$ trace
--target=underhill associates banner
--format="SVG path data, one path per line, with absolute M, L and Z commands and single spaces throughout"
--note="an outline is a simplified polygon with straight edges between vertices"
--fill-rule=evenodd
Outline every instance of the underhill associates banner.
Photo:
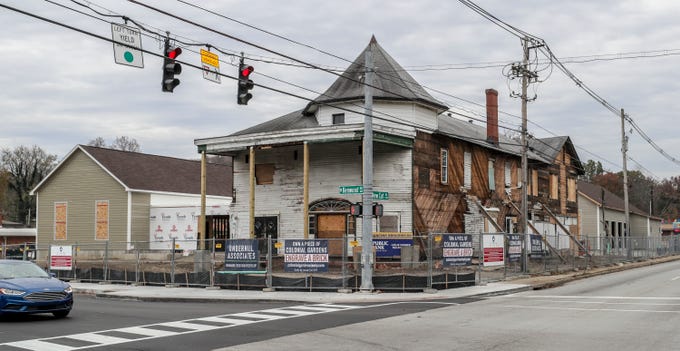
M 259 252 L 257 239 L 231 239 L 226 241 L 225 252 L 225 264 L 224 266 L 225 270 L 234 271 L 243 271 L 258 270 L 259 266 Z
M 442 240 L 443 266 L 462 266 L 471 265 L 473 253 L 473 244 L 472 235 L 468 234 L 444 234 Z
M 324 239 L 310 240 L 305 240 L 287 239 L 284 244 L 284 271 L 289 272 L 327 272 L 329 267 L 328 240 Z

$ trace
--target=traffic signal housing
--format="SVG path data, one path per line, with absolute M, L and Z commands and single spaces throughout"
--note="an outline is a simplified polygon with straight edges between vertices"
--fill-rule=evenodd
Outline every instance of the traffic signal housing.
M 253 81 L 249 77 L 255 69 L 251 66 L 240 63 L 239 65 L 238 86 L 237 103 L 240 105 L 247 105 L 249 100 L 252 98 L 252 94 L 248 92 L 254 87 Z
M 174 60 L 182 53 L 182 49 L 180 47 L 172 48 L 170 46 L 169 39 L 166 39 L 165 44 L 164 55 L 163 70 L 162 91 L 172 93 L 175 87 L 180 84 L 180 80 L 174 77 L 175 75 L 180 74 L 182 70 L 181 65 Z
M 380 217 L 383 216 L 383 205 L 378 203 L 374 203 L 372 206 L 372 215 L 376 217 Z
M 353 216 L 361 216 L 362 214 L 362 204 L 360 203 L 352 203 L 354 204 L 350 204 L 350 214 Z

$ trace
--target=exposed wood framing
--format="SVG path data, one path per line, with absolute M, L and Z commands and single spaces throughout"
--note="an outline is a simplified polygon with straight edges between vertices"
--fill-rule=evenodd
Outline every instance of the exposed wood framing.
M 528 221 L 527 222 L 527 226 L 533 231 L 540 236 L 542 240 L 550 250 L 551 252 L 560 258 L 560 259 L 563 263 L 567 263 L 566 259 L 560 255 L 560 254 L 546 239 L 533 225 L 533 224 Z M 508 202 L 515 211 L 519 214 L 521 214 L 521 210 L 519 208 L 514 202 L 510 201 Z
M 587 256 L 591 257 L 591 255 L 587 248 L 571 234 L 569 230 L 563 225 L 548 207 L 541 203 L 539 203 L 548 214 L 554 219 L 556 223 L 572 240 Z

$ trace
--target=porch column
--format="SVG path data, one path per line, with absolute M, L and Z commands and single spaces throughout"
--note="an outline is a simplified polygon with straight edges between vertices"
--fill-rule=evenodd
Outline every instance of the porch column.
M 201 183 L 200 187 L 201 195 L 201 204 L 198 234 L 199 248 L 201 250 L 205 250 L 206 227 L 205 223 L 206 217 L 206 202 L 207 190 L 206 163 L 207 161 L 206 156 L 206 152 L 204 149 L 201 153 Z
M 255 227 L 255 151 L 254 146 L 251 146 L 249 156 L 249 167 L 250 183 L 249 206 L 249 237 L 254 240 L 255 237 L 254 229 Z
M 306 140 L 303 145 L 303 230 L 304 238 L 308 240 L 309 232 L 309 148 L 308 143 Z

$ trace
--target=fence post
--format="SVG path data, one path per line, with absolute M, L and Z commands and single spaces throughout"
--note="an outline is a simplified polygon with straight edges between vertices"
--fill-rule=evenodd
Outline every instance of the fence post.
M 76 281 L 77 281 L 77 260 L 78 246 L 78 242 L 76 241 L 74 246 L 73 247 L 73 268 L 72 266 L 73 274 L 73 280 Z M 37 257 L 37 245 L 36 247 L 36 259 Z
M 211 237 L 212 245 L 212 255 L 210 269 L 210 287 L 214 287 L 215 266 L 216 262 L 215 257 L 216 259 L 216 239 L 214 236 L 212 239 Z M 225 247 L 225 251 L 226 253 L 226 249 Z
M 347 234 L 345 234 L 342 239 L 343 243 L 342 260 L 342 291 L 347 293 L 346 268 L 347 263 L 346 261 L 348 254 L 347 246 L 348 242 Z
M 432 238 L 432 232 L 428 232 L 428 267 L 427 284 L 427 288 L 431 290 L 432 289 L 433 281 L 432 283 L 433 277 L 433 261 L 434 261 L 433 257 Z
M 271 235 L 267 235 L 267 260 L 266 281 L 266 285 L 268 290 L 273 290 L 272 284 L 272 275 L 273 271 L 272 260 L 272 252 L 273 248 Z
M 136 255 L 135 274 L 135 284 L 139 284 L 140 267 L 141 263 L 140 258 L 141 258 L 139 246 L 136 246 Z
M 176 238 L 172 238 L 171 257 L 171 284 L 174 288 L 175 280 L 175 250 Z
M 104 266 L 103 277 L 103 281 L 107 281 L 108 279 L 108 266 L 109 246 L 109 241 L 106 241 L 105 244 Z

